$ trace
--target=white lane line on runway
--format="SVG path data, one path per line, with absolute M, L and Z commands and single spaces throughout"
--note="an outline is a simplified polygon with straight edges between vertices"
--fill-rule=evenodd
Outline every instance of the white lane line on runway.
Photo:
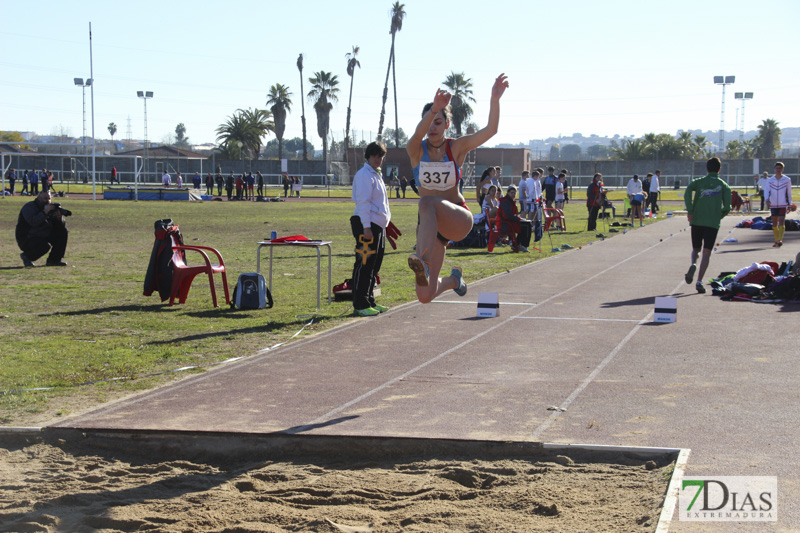
M 434 300 L 430 303 L 462 304 L 466 304 L 475 306 L 479 303 L 476 301 L 462 301 L 464 300 L 456 301 Z M 501 305 L 506 306 L 510 305 L 525 306 L 530 306 L 534 307 L 539 304 L 534 303 L 504 302 Z
M 561 410 L 552 412 L 548 418 L 532 433 L 532 440 L 541 440 L 541 436 L 570 405 L 587 386 L 592 383 L 602 370 L 608 365 L 644 324 L 651 322 L 654 312 L 652 309 L 618 344 L 598 365 L 572 393 L 559 406 Z M 670 294 L 676 294 L 684 282 L 679 282 Z
M 327 421 L 345 409 L 400 381 L 406 378 L 455 351 L 467 345 L 493 331 L 509 323 L 515 317 L 511 317 L 501 322 L 463 342 L 445 351 L 412 369 L 384 383 L 373 389 L 319 417 L 311 422 L 307 426 L 303 426 L 298 430 L 302 432 L 304 427 L 312 427 L 316 425 Z
M 402 380 L 461 348 L 485 336 L 491 332 L 503 326 L 516 319 L 534 307 L 559 297 L 583 285 L 633 259 L 648 252 L 664 242 L 659 242 L 629 257 L 562 291 L 546 299 L 542 302 L 528 307 L 467 340 L 441 353 L 412 369 L 337 407 L 296 430 L 301 431 L 332 419 L 335 415 L 386 388 Z M 642 323 L 638 323 L 634 331 L 638 330 Z M 613 357 L 606 357 L 610 361 Z
M 634 319 L 613 319 L 591 318 L 563 317 L 527 317 L 529 316 L 522 317 L 518 316 L 514 318 L 522 320 L 524 319 L 535 320 L 557 320 L 580 321 L 591 321 L 614 322 L 629 322 L 640 323 L 642 320 Z

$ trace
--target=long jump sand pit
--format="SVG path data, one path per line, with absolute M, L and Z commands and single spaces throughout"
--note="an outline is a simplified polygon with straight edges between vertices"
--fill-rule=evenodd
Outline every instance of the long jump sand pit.
M 0 435 L 0 531 L 52 531 L 263 532 L 296 531 L 344 532 L 451 531 L 656 531 L 678 457 L 677 450 L 623 449 L 596 450 L 570 446 L 547 447 L 537 443 L 301 435 L 261 435 L 140 432 L 136 433 L 47 429 L 39 433 Z

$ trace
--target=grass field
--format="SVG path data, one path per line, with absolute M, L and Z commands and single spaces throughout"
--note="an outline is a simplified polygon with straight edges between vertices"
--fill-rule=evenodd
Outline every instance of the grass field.
M 143 297 L 143 282 L 153 243 L 153 222 L 168 217 L 180 226 L 186 243 L 217 247 L 225 261 L 231 290 L 239 274 L 256 270 L 256 243 L 275 231 L 280 235 L 298 234 L 333 241 L 333 285 L 349 277 L 353 261 L 353 241 L 348 224 L 354 205 L 348 201 L 289 201 L 281 203 L 215 202 L 154 202 L 92 201 L 67 197 L 58 199 L 75 214 L 68 220 L 70 235 L 65 268 L 22 268 L 13 233 L 20 207 L 31 198 L 16 197 L 0 199 L 0 218 L 4 232 L 0 254 L 0 414 L 0 425 L 32 425 L 136 390 L 147 389 L 187 374 L 170 372 L 188 366 L 198 367 L 187 372 L 200 372 L 228 358 L 251 355 L 258 350 L 286 341 L 312 320 L 300 335 L 309 335 L 352 319 L 350 302 L 324 303 L 318 313 L 316 307 L 315 252 L 298 249 L 277 250 L 273 276 L 275 308 L 243 311 L 212 307 L 207 281 L 201 276 L 195 279 L 186 304 L 170 307 L 156 296 Z M 405 260 L 412 249 L 417 215 L 415 202 L 392 202 L 393 221 L 403 233 L 396 251 L 388 249 L 382 268 L 382 304 L 392 306 L 415 300 L 413 279 Z M 462 265 L 467 283 L 552 255 L 550 239 L 545 235 L 538 252 L 514 254 L 507 248 L 498 248 L 491 254 L 479 249 L 449 249 L 443 272 Z M 572 202 L 566 208 L 569 232 L 552 234 L 552 246 L 568 244 L 576 248 L 596 240 L 595 233 L 586 232 L 586 210 L 582 202 Z M 350 195 L 342 189 L 339 197 Z

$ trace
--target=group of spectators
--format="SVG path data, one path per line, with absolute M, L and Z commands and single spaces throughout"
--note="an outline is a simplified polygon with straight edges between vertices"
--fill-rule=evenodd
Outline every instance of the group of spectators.
M 543 186 L 541 178 L 545 170 L 538 168 L 531 172 L 525 170 L 521 175 L 518 187 L 512 184 L 506 188 L 505 195 L 500 180 L 503 170 L 498 166 L 490 166 L 485 169 L 476 187 L 476 198 L 488 228 L 494 219 L 499 219 L 499 232 L 506 235 L 513 251 L 528 252 L 527 248 L 523 241 L 528 242 L 533 224 L 538 221 L 544 193 L 545 201 L 549 190 L 551 194 L 551 204 L 556 201 L 559 207 L 567 200 L 566 170 L 561 178 L 555 178 L 553 166 L 548 168 L 548 176 Z M 518 192 L 519 209 L 516 205 Z M 522 240 L 520 234 L 525 235 Z
M 295 197 L 300 197 L 300 193 L 302 189 L 303 185 L 302 178 L 299 176 L 291 176 L 286 173 L 282 173 L 282 183 L 284 191 L 284 198 L 289 197 L 293 193 Z
M 531 171 L 522 171 L 518 186 L 509 185 L 504 192 L 500 180 L 503 172 L 500 166 L 489 166 L 483 172 L 476 185 L 476 200 L 489 226 L 494 219 L 499 217 L 500 223 L 499 231 L 507 235 L 513 250 L 527 252 L 526 246 L 520 242 L 519 235 L 524 235 L 527 241 L 533 226 L 541 221 L 542 208 L 562 209 L 569 200 L 568 170 L 562 169 L 557 176 L 555 167 L 537 168 Z M 519 209 L 515 206 L 519 201 Z
M 513 195 L 519 194 L 519 219 L 523 224 L 540 219 L 541 208 L 553 208 L 562 210 L 569 199 L 568 169 L 562 169 L 557 175 L 555 167 L 550 166 L 545 170 L 541 168 L 523 172 L 518 186 L 510 185 L 504 194 L 500 181 L 502 170 L 500 166 L 489 166 L 483 172 L 476 185 L 476 199 L 484 216 L 490 220 L 495 218 L 501 210 L 501 199 L 509 197 L 509 190 L 513 188 Z M 644 210 L 649 206 L 653 214 L 658 212 L 661 170 L 657 170 L 653 173 L 649 173 L 643 181 L 636 175 L 628 182 L 627 193 L 631 206 L 631 226 L 637 217 L 643 226 Z M 602 174 L 596 173 L 587 189 L 588 231 L 596 231 L 596 222 L 600 209 L 607 204 L 606 192 L 603 187 Z M 502 214 L 513 219 L 512 212 Z
M 537 206 L 543 203 L 545 207 L 563 209 L 564 204 L 569 201 L 569 185 L 567 179 L 569 171 L 565 169 L 561 170 L 557 176 L 555 172 L 555 167 L 549 166 L 546 171 L 541 168 L 537 168 L 532 171 L 524 171 L 521 176 L 518 187 L 519 197 L 520 212 L 524 215 L 535 215 Z M 500 181 L 502 170 L 500 166 L 490 166 L 485 169 L 476 187 L 476 200 L 482 208 L 487 194 L 493 185 L 502 197 L 502 188 Z
M 263 198 L 265 194 L 265 188 L 264 177 L 260 171 L 243 173 L 236 175 L 231 171 L 228 176 L 223 176 L 219 167 L 215 175 L 209 172 L 204 179 L 197 171 L 192 178 L 192 184 L 195 189 L 200 189 L 204 183 L 207 195 L 214 195 L 214 187 L 216 186 L 217 196 L 222 196 L 224 188 L 228 200 L 249 201 L 255 201 L 259 198 Z M 294 196 L 299 198 L 303 183 L 301 176 L 293 176 L 283 173 L 282 178 L 282 183 L 284 191 L 284 197 Z M 172 184 L 172 177 L 166 170 L 162 176 L 162 186 L 168 189 Z M 175 183 L 178 188 L 183 188 L 183 178 L 180 172 L 177 172 Z
M 640 181 L 638 175 L 634 175 L 628 183 L 626 192 L 631 206 L 630 213 L 632 227 L 636 218 L 640 219 L 640 226 L 643 226 L 644 212 L 649 205 L 652 214 L 656 214 L 659 210 L 657 202 L 660 191 L 660 179 L 661 171 L 656 169 L 655 173 L 648 173 L 644 181 Z
M 224 180 L 224 184 L 228 200 L 247 201 L 256 201 L 256 195 L 263 198 L 264 194 L 264 181 L 263 176 L 259 170 L 254 177 L 252 172 L 235 175 L 232 170 Z M 222 175 L 218 173 L 216 180 L 219 195 L 221 195 L 221 191 L 223 180 Z M 209 179 L 207 176 L 206 182 L 207 190 L 209 189 L 208 183 Z M 213 194 L 213 183 L 210 188 Z
M 394 173 L 389 176 L 389 187 L 394 190 L 397 199 L 401 199 L 401 191 L 402 193 L 402 198 L 406 199 L 406 191 L 409 186 L 417 195 L 419 192 L 414 181 L 410 181 L 404 176 L 399 178 Z
M 53 173 L 44 168 L 41 172 L 35 170 L 24 170 L 19 177 L 15 169 L 11 168 L 6 174 L 6 179 L 9 183 L 8 190 L 11 196 L 15 195 L 16 189 L 16 183 L 18 179 L 22 179 L 22 187 L 20 191 L 21 195 L 36 195 L 40 192 L 39 188 L 40 182 L 42 186 L 42 191 L 49 191 L 52 187 L 53 177 Z

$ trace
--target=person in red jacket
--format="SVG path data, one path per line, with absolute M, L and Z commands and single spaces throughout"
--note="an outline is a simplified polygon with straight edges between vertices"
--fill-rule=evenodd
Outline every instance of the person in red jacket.
M 592 183 L 588 186 L 587 193 L 587 208 L 589 212 L 587 227 L 587 231 L 596 231 L 597 218 L 599 211 L 603 204 L 604 198 L 602 176 L 600 173 L 595 173 Z
M 243 200 L 244 182 L 243 175 L 237 175 L 235 180 L 236 196 L 236 200 Z
M 501 222 L 500 227 L 500 232 L 507 235 L 512 243 L 512 248 L 513 252 L 528 252 L 527 248 L 518 242 L 518 236 L 521 230 L 521 222 L 529 222 L 519 216 L 515 200 L 517 189 L 512 185 L 507 188 L 506 196 L 502 197 L 499 203 L 498 214 Z

